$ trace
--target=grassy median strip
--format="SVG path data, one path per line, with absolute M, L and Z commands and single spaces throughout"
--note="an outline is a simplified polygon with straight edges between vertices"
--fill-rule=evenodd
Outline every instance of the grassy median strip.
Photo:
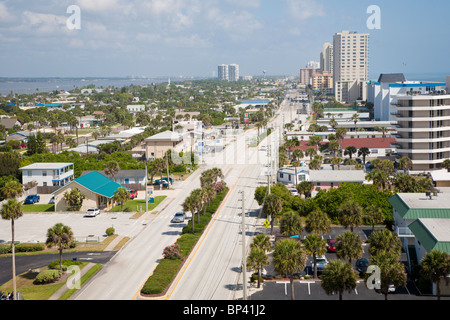
M 192 221 L 189 221 L 187 226 L 183 228 L 182 234 L 174 244 L 179 245 L 182 258 L 180 259 L 170 259 L 166 258 L 162 259 L 152 274 L 148 279 L 141 290 L 141 294 L 145 295 L 154 296 L 165 294 L 170 285 L 173 281 L 182 266 L 203 233 L 205 228 L 210 221 L 213 215 L 217 210 L 228 192 L 228 187 L 221 193 L 219 193 L 206 209 L 206 213 L 200 215 L 200 222 L 197 224 L 197 217 L 192 217 L 195 219 L 195 233 L 192 233 Z

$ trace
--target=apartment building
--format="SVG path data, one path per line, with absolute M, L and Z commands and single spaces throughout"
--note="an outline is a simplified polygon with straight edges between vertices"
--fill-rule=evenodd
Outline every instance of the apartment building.
M 30 165 L 23 167 L 19 169 L 22 173 L 22 184 L 26 184 L 30 182 L 36 182 L 38 187 L 53 186 L 63 186 L 74 180 L 74 163 L 35 163 Z
M 239 81 L 239 76 L 240 78 L 239 71 L 239 65 L 237 64 L 230 64 L 228 67 L 228 80 L 231 81 Z
M 320 68 L 322 72 L 327 72 L 332 74 L 334 69 L 334 57 L 333 46 L 334 45 L 329 42 L 325 42 L 323 45 L 323 50 L 320 55 Z
M 229 77 L 229 72 L 228 74 L 229 68 L 228 70 L 228 65 L 223 64 L 218 66 L 218 80 L 223 81 L 228 81 Z
M 313 90 L 332 89 L 333 87 L 333 75 L 330 73 L 326 71 L 322 71 L 320 72 L 316 72 L 312 73 L 310 82 Z
M 447 83 L 416 83 L 392 84 L 389 86 L 399 89 L 397 93 L 392 95 L 391 104 L 395 110 L 392 114 L 397 122 L 397 151 L 400 156 L 407 156 L 412 160 L 413 166 L 412 171 L 428 171 L 442 168 L 443 161 L 450 158 L 450 77 L 447 77 Z
M 335 96 L 337 100 L 343 103 L 351 103 L 360 98 L 364 98 L 365 94 L 364 85 L 368 78 L 368 71 L 369 59 L 368 55 L 369 37 L 369 33 L 359 33 L 347 31 L 342 31 L 333 36 L 333 79 L 335 91 Z

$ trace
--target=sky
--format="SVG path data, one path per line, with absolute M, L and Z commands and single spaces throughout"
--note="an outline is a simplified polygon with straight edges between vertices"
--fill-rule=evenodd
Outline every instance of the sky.
M 450 50 L 448 14 L 450 10 L 450 1 L 444 0 L 423 1 L 409 0 L 231 0 L 0 0 L 0 77 L 108 77 L 141 76 L 151 77 L 170 76 L 217 76 L 217 65 L 239 63 L 241 75 L 261 76 L 266 69 L 267 75 L 295 75 L 311 60 L 318 61 L 323 42 L 332 40 L 334 33 L 347 30 L 370 34 L 369 51 L 369 78 L 376 79 L 380 73 L 402 72 L 406 74 L 450 73 L 448 54 Z M 369 29 L 367 23 L 373 14 L 366 11 L 371 4 L 380 7 L 379 29 Z M 69 6 L 77 6 L 80 12 L 79 19 L 72 10 L 68 12 Z M 75 22 L 79 22 L 79 29 L 74 29 Z

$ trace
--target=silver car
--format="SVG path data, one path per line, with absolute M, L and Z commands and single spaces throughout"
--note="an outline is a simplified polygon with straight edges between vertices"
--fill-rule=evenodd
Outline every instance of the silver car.
M 185 220 L 186 216 L 184 212 L 177 212 L 174 216 L 172 220 L 173 223 L 183 223 Z

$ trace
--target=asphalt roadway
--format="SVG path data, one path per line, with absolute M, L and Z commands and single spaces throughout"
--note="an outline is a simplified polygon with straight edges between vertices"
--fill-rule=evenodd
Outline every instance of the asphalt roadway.
M 60 259 L 59 254 L 40 254 L 38 255 L 32 255 L 16 256 L 16 274 L 18 275 L 33 269 L 41 268 L 46 266 L 51 262 Z M 116 251 L 106 251 L 102 252 L 85 252 L 67 253 L 63 253 L 63 259 L 71 259 L 76 258 L 80 261 L 95 263 L 104 265 L 115 255 Z M 0 257 L 0 286 L 12 279 L 12 260 L 11 256 Z

